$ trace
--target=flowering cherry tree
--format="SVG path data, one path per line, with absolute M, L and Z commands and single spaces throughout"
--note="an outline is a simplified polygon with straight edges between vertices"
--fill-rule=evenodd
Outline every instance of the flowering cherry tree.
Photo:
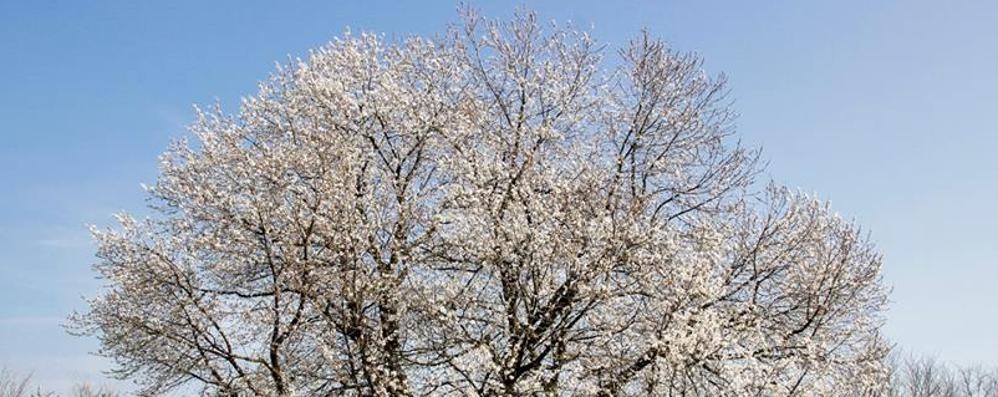
M 486 20 L 469 12 L 464 22 L 434 40 L 414 38 L 393 42 L 372 34 L 342 37 L 277 71 L 235 114 L 200 109 L 191 130 L 196 143 L 178 142 L 163 156 L 161 175 L 149 191 L 157 216 L 141 221 L 122 214 L 116 230 L 94 230 L 100 260 L 95 266 L 107 286 L 74 321 L 80 331 L 98 336 L 102 354 L 115 360 L 119 377 L 136 380 L 149 395 L 193 385 L 212 395 L 475 396 L 704 396 L 875 395 L 886 381 L 885 345 L 879 334 L 886 294 L 880 280 L 881 257 L 857 227 L 833 214 L 825 204 L 775 185 L 759 188 L 757 153 L 736 142 L 723 78 L 706 75 L 697 56 L 677 52 L 644 33 L 617 53 L 608 53 L 583 30 L 539 23 L 530 12 L 505 21 Z

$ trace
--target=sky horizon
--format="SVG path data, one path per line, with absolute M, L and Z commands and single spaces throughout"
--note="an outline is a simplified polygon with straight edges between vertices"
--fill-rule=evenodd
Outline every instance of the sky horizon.
M 901 3 L 851 1 L 803 4 L 787 1 L 753 4 L 719 2 L 635 2 L 621 7 L 594 1 L 530 3 L 541 20 L 571 21 L 591 28 L 595 38 L 608 46 L 607 56 L 644 28 L 676 48 L 701 54 L 709 73 L 726 73 L 737 119 L 737 136 L 748 145 L 760 147 L 769 166 L 762 176 L 831 201 L 834 210 L 868 230 L 885 258 L 885 283 L 893 289 L 885 333 L 905 350 L 964 365 L 977 363 L 998 368 L 998 300 L 995 231 L 998 226 L 998 130 L 987 116 L 998 103 L 998 23 L 998 4 L 981 0 L 940 4 L 923 0 Z M 69 336 L 61 326 L 72 310 L 82 310 L 99 285 L 89 267 L 94 260 L 87 224 L 110 225 L 116 212 L 144 213 L 142 185 L 156 181 L 158 157 L 193 119 L 192 106 L 219 103 L 228 113 L 280 64 L 351 30 L 377 32 L 396 37 L 435 34 L 458 20 L 457 3 L 401 4 L 379 1 L 341 6 L 318 1 L 279 6 L 258 2 L 138 4 L 115 0 L 92 5 L 67 2 L 0 3 L 0 72 L 7 77 L 0 95 L 0 180 L 7 182 L 0 199 L 0 320 L 0 365 L 21 373 L 33 372 L 37 384 L 63 392 L 77 382 L 105 383 L 101 373 L 110 363 L 89 354 L 97 348 L 96 340 Z M 487 17 L 507 17 L 514 8 L 501 2 L 468 2 Z

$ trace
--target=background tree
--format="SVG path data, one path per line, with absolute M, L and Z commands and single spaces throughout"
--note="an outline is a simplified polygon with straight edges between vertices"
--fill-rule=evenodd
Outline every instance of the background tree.
M 34 385 L 30 375 L 20 375 L 4 367 L 0 367 L 0 397 L 55 397 L 57 394 Z M 85 383 L 74 385 L 69 397 L 117 397 L 121 395 L 112 389 L 105 387 L 98 387 Z
M 5 367 L 0 367 L 0 397 L 18 397 L 41 396 L 45 395 L 39 390 L 34 390 L 32 385 L 30 376 L 20 376 Z
M 76 321 L 81 332 L 98 335 L 103 354 L 116 360 L 118 377 L 137 380 L 150 395 L 194 383 L 209 393 L 229 395 L 486 396 L 545 395 L 863 395 L 879 393 L 887 382 L 880 328 L 886 296 L 880 280 L 881 257 L 856 227 L 830 212 L 826 205 L 775 185 L 757 191 L 757 153 L 733 141 L 733 114 L 725 97 L 724 78 L 704 74 L 699 57 L 676 52 L 644 33 L 606 66 L 603 49 L 585 31 L 538 23 L 532 13 L 520 13 L 508 22 L 485 20 L 468 11 L 464 24 L 433 40 L 414 38 L 389 43 L 376 35 L 345 36 L 280 70 L 233 116 L 216 109 L 200 112 L 192 128 L 197 143 L 178 142 L 163 156 L 161 177 L 149 190 L 158 216 L 140 221 L 121 214 L 117 231 L 94 230 L 100 260 L 95 267 L 108 285 Z
M 993 397 L 998 396 L 998 371 L 984 368 L 978 365 L 961 367 L 946 364 L 930 357 L 910 356 L 895 350 L 889 358 L 889 367 L 891 371 L 891 381 L 887 395 L 893 397 Z

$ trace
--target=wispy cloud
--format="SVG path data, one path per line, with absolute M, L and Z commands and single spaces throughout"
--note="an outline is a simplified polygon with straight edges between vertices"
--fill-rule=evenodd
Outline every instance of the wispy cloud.
M 33 241 L 35 245 L 47 248 L 60 249 L 80 249 L 89 248 L 91 243 L 86 227 L 81 224 L 79 227 L 73 228 L 62 226 L 58 226 L 44 227 L 40 230 L 39 237 Z
M 36 241 L 36 244 L 44 247 L 66 249 L 84 248 L 89 247 L 90 241 L 82 238 L 44 238 Z
M 65 317 L 57 316 L 12 316 L 8 317 L 0 317 L 0 325 L 13 327 L 18 326 L 60 326 L 65 323 L 66 319 Z

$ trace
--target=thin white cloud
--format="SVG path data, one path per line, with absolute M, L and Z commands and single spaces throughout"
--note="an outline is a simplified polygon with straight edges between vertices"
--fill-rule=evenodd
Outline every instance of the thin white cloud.
M 66 318 L 58 316 L 13 316 L 9 317 L 0 317 L 0 325 L 7 326 L 60 326 L 66 322 Z

